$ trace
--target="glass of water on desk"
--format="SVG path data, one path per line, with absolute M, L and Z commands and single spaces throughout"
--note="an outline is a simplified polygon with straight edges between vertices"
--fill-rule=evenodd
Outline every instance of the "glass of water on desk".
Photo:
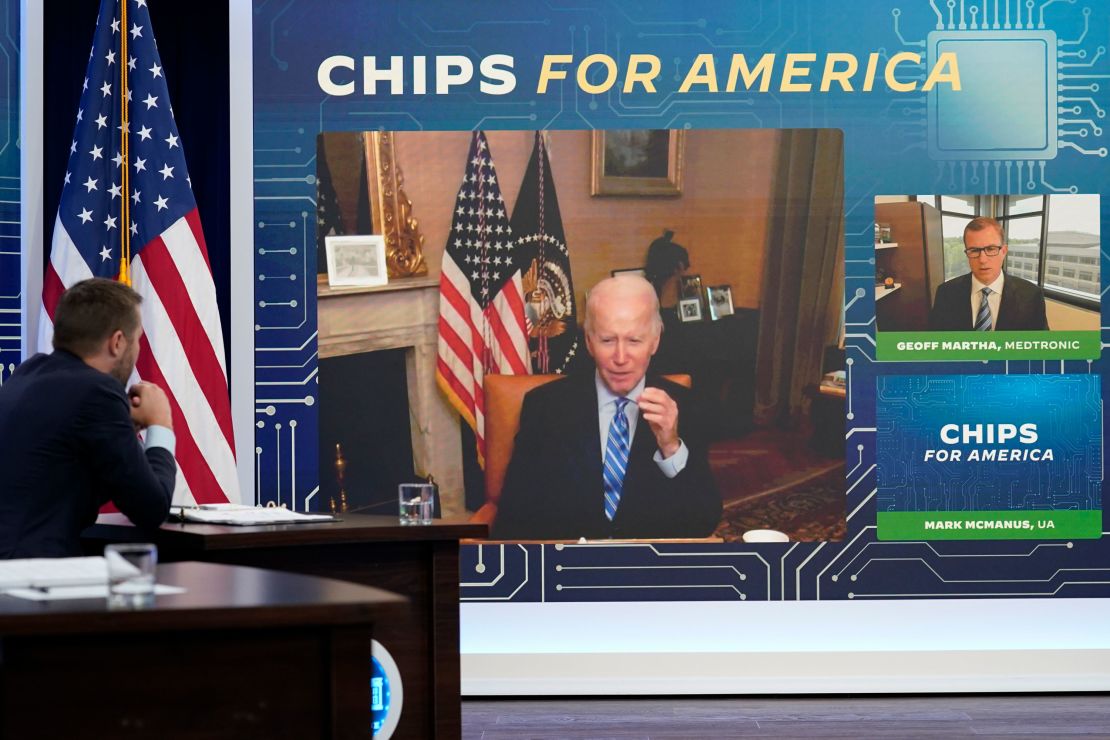
M 157 563 L 157 546 L 150 543 L 107 544 L 104 552 L 108 575 L 108 603 L 110 608 L 142 608 L 153 604 L 155 588 L 155 570 Z
M 401 525 L 427 525 L 432 523 L 435 505 L 435 485 L 431 483 L 408 483 L 399 485 L 399 517 Z

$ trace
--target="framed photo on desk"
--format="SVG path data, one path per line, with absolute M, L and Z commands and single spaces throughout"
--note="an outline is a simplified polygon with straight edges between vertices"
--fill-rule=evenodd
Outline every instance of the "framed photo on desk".
M 702 320 L 702 310 L 700 298 L 695 297 L 680 300 L 677 309 L 680 320 L 684 322 L 693 322 Z
M 727 285 L 722 285 L 718 286 L 711 286 L 706 289 L 707 300 L 709 313 L 711 320 L 715 321 L 725 316 L 729 316 L 734 314 L 734 308 L 731 290 L 731 286 Z

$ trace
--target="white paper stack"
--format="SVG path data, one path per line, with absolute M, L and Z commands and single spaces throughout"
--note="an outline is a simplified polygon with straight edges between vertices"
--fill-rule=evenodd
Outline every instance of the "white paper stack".
M 325 514 L 312 514 L 300 513 L 277 507 L 259 507 L 236 504 L 205 504 L 195 508 L 183 507 L 179 509 L 172 510 L 184 520 L 192 522 L 243 526 L 256 525 L 302 523 L 334 521 L 335 517 Z

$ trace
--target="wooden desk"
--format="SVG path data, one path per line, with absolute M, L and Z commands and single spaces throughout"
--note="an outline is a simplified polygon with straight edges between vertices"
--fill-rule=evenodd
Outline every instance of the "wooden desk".
M 486 524 L 440 522 L 425 526 L 400 526 L 396 517 L 342 515 L 341 522 L 249 527 L 170 523 L 162 526 L 155 539 L 163 561 L 198 560 L 262 567 L 334 578 L 380 587 L 407 596 L 410 602 L 405 618 L 376 625 L 375 636 L 395 658 L 405 687 L 403 709 L 394 738 L 458 738 L 461 734 L 459 633 L 459 539 L 488 537 Z M 104 515 L 84 536 L 97 547 L 107 541 L 144 539 L 122 515 Z
M 0 595 L 0 645 L 3 657 L 0 673 L 0 738 L 244 738 L 369 737 L 371 625 L 382 619 L 395 619 L 405 610 L 404 598 L 381 590 L 334 580 L 250 568 L 198 563 L 159 565 L 157 582 L 186 587 L 184 594 L 159 596 L 151 608 L 129 611 L 109 611 L 105 599 L 34 602 Z

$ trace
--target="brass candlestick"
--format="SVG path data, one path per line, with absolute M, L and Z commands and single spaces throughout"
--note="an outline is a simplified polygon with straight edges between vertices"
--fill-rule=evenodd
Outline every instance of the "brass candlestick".
M 329 506 L 331 513 L 344 512 L 348 511 L 347 495 L 345 489 L 345 472 L 347 463 L 343 455 L 341 444 L 337 443 L 335 446 L 336 450 L 335 465 L 336 477 L 339 489 L 339 498 L 338 505 L 335 497 L 329 498 Z

